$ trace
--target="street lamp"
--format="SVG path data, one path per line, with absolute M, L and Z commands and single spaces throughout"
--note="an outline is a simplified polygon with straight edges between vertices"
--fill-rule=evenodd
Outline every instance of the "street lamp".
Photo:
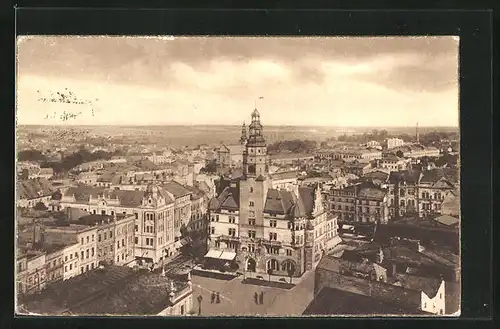
M 201 305 L 203 298 L 200 294 L 197 298 L 199 306 L 198 310 L 198 314 L 200 317 L 201 313 Z

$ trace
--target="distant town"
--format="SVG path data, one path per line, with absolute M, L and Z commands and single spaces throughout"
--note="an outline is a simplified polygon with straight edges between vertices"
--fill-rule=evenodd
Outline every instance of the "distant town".
M 418 125 L 396 133 L 381 129 L 367 129 L 362 133 L 338 131 L 320 133 L 285 128 L 268 133 L 261 121 L 261 115 L 256 108 L 239 128 L 216 128 L 226 133 L 215 133 L 206 128 L 175 127 L 179 138 L 174 142 L 159 129 L 107 127 L 108 135 L 95 133 L 84 127 L 18 127 L 17 184 L 17 249 L 16 284 L 18 313 L 52 315 L 137 315 L 204 316 L 258 315 L 279 316 L 322 315 L 408 315 L 425 316 L 458 314 L 460 302 L 460 278 L 458 129 L 419 129 Z M 181 143 L 191 136 L 188 146 Z

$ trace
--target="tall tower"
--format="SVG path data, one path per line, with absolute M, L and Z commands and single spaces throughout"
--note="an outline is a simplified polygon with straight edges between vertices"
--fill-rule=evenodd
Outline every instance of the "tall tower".
M 247 141 L 247 132 L 245 122 L 243 122 L 241 133 L 240 142 L 241 145 L 245 145 Z
M 416 128 L 416 142 L 418 145 L 419 141 L 419 130 L 418 123 L 417 121 Z
M 267 161 L 267 146 L 263 135 L 262 126 L 260 120 L 260 113 L 255 109 L 252 114 L 252 121 L 249 127 L 249 136 L 247 140 L 246 149 L 243 155 L 244 174 L 248 177 L 257 177 L 261 176 L 266 177 L 268 168 Z

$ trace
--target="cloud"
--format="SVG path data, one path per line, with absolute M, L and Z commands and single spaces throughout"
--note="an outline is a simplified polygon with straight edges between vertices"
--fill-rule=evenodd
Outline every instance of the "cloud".
M 210 70 L 214 62 L 228 62 L 269 61 L 282 64 L 292 71 L 292 76 L 297 82 L 310 83 L 322 83 L 325 77 L 324 72 L 318 67 L 321 62 L 328 61 L 348 65 L 362 65 L 382 58 L 395 60 L 399 57 L 422 55 L 410 65 L 402 68 L 400 75 L 394 70 L 390 75 L 383 66 L 376 75 L 386 77 L 382 82 L 389 87 L 391 79 L 397 79 L 392 88 L 413 86 L 412 81 L 401 79 L 406 83 L 400 84 L 399 80 L 406 72 L 413 73 L 412 68 L 423 68 L 419 76 L 423 85 L 431 87 L 435 76 L 451 79 L 450 70 L 435 67 L 431 70 L 425 67 L 427 58 L 435 58 L 439 61 L 448 61 L 456 67 L 457 42 L 452 37 L 448 37 L 338 38 L 309 37 L 271 38 L 252 37 L 246 38 L 212 37 L 149 38 L 133 37 L 33 37 L 19 43 L 19 70 L 25 74 L 35 74 L 65 77 L 71 76 L 82 79 L 98 79 L 123 83 L 137 83 L 167 87 L 177 82 L 172 74 L 171 68 L 181 63 L 191 67 L 196 71 Z

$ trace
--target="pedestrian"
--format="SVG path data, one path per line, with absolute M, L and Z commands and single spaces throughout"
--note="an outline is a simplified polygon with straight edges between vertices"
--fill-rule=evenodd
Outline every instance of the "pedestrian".
M 264 293 L 262 292 L 261 291 L 259 300 L 260 304 L 263 304 L 264 297 Z
M 217 292 L 216 297 L 216 303 L 219 304 L 220 302 L 220 294 L 221 293 Z
M 259 302 L 259 296 L 257 292 L 254 293 L 254 298 L 255 304 L 258 304 Z
M 213 304 L 215 300 L 215 292 L 212 291 L 211 296 L 211 303 Z

